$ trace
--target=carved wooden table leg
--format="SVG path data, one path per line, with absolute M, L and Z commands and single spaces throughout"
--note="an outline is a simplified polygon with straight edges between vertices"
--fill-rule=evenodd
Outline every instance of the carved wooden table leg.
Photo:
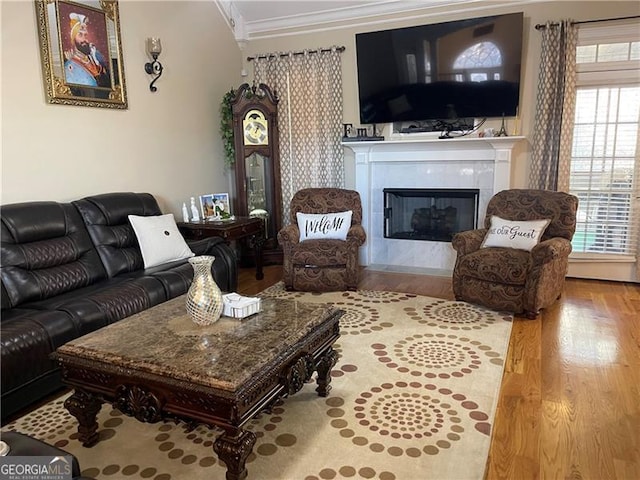
M 338 355 L 333 348 L 329 347 L 319 360 L 317 367 L 317 385 L 316 391 L 320 397 L 326 397 L 331 389 L 331 370 L 337 362 Z
M 90 447 L 96 444 L 98 440 L 98 424 L 96 419 L 102 405 L 102 401 L 97 397 L 87 392 L 77 389 L 64 403 L 65 408 L 78 420 L 78 431 L 79 439 L 85 447 Z
M 213 448 L 218 457 L 227 465 L 226 480 L 244 480 L 247 476 L 246 461 L 251 452 L 257 438 L 253 432 L 241 430 L 236 430 L 234 434 L 227 430 L 215 440 Z

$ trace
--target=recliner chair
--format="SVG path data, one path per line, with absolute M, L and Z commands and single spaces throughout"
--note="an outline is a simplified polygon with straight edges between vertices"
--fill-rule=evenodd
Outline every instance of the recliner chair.
M 458 252 L 452 278 L 455 299 L 481 305 L 499 311 L 505 311 L 523 315 L 531 319 L 536 318 L 540 310 L 553 304 L 561 294 L 568 266 L 568 257 L 572 249 L 571 242 L 576 226 L 577 197 L 566 193 L 541 190 L 513 189 L 499 192 L 489 201 L 483 228 L 458 233 L 453 237 L 452 246 Z M 480 248 L 491 223 L 492 214 L 505 219 L 520 221 L 550 219 L 550 223 L 544 232 L 540 242 L 529 251 L 500 247 Z
M 335 188 L 308 188 L 296 192 L 291 200 L 290 211 L 290 224 L 281 229 L 277 238 L 283 249 L 283 278 L 286 290 L 313 291 L 326 291 L 357 290 L 359 278 L 359 264 L 358 249 L 365 241 L 366 235 L 362 225 L 362 207 L 359 193 L 355 191 Z M 348 231 L 346 240 L 328 239 L 316 239 L 300 242 L 300 233 L 297 223 L 297 213 L 319 214 L 342 212 L 352 210 L 351 226 Z

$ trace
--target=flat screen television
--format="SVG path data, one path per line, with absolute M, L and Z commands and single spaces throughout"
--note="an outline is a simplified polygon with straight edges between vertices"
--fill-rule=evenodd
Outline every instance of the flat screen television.
M 519 104 L 523 25 L 523 14 L 521 12 L 479 18 L 357 34 L 356 43 L 360 122 L 364 124 L 440 120 L 510 116 L 516 115 Z

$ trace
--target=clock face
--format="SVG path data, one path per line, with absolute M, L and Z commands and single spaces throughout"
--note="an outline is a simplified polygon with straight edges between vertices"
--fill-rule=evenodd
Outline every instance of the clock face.
M 263 114 L 260 110 L 250 110 L 245 116 L 243 120 L 244 144 L 247 145 L 268 145 L 268 123 Z

